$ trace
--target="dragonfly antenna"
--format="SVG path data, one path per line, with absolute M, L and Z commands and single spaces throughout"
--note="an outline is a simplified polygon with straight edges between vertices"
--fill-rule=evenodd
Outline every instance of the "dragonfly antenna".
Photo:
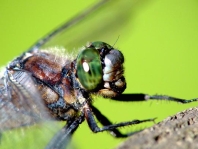
M 114 44 L 113 43 L 113 48 L 119 39 L 120 35 L 119 34 Z

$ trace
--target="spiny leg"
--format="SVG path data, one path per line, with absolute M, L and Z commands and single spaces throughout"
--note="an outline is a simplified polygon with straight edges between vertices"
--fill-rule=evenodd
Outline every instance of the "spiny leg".
M 67 123 L 52 139 L 48 144 L 45 149 L 65 149 L 67 146 L 71 138 L 71 136 L 82 122 L 84 121 L 84 115 L 82 115 L 76 119 L 69 121 Z
M 108 119 L 108 118 L 101 113 L 96 107 L 92 106 L 91 107 L 92 111 L 100 123 L 104 126 L 112 125 L 112 124 Z M 115 129 L 111 129 L 113 130 L 109 130 L 111 135 L 112 135 L 117 138 L 124 138 L 132 135 L 141 131 L 143 130 L 140 130 L 129 133 L 125 134 L 122 134 L 119 130 Z
M 145 94 L 139 93 L 141 94 L 122 94 L 119 96 L 112 98 L 112 100 L 125 101 L 129 101 L 127 102 L 134 101 L 140 101 L 155 100 L 161 100 L 172 101 L 182 103 L 184 104 L 193 102 L 198 101 L 198 98 L 188 100 L 184 99 L 182 99 L 166 95 L 151 95 Z
M 101 128 L 99 128 L 94 118 L 94 116 L 90 108 L 89 107 L 85 107 L 87 108 L 84 108 L 85 117 L 90 128 L 94 133 L 100 132 L 107 131 L 115 130 L 116 128 L 121 127 L 132 125 L 138 124 L 146 122 L 154 122 L 154 121 L 156 118 L 141 120 L 135 120 L 124 122 L 119 123 L 115 124 L 111 124 L 111 125 L 104 126 Z

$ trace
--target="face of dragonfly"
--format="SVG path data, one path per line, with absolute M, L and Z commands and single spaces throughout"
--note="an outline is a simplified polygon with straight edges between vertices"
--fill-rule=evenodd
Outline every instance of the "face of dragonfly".
M 156 2 L 152 3 L 144 1 L 137 1 L 137 4 L 133 1 L 127 1 L 125 3 L 117 1 L 116 3 L 109 3 L 83 20 L 82 22 L 72 26 L 58 35 L 38 49 L 50 49 L 47 47 L 63 46 L 67 49 L 67 53 L 75 53 L 74 60 L 78 54 L 77 49 L 89 41 L 104 41 L 113 45 L 114 44 L 119 35 L 120 37 L 115 47 L 119 47 L 125 56 L 126 62 L 126 77 L 128 85 L 126 92 L 143 92 L 162 93 L 166 92 L 184 97 L 191 95 L 194 97 L 197 82 L 195 80 L 191 81 L 190 80 L 186 81 L 186 78 L 196 78 L 196 76 L 191 76 L 192 74 L 196 75 L 198 73 L 190 68 L 197 68 L 192 64 L 197 64 L 195 49 L 197 44 L 193 41 L 198 38 L 194 36 L 197 31 L 196 22 L 192 21 L 197 11 L 191 6 L 192 10 L 189 9 L 188 13 L 195 11 L 189 17 L 187 14 L 180 16 L 184 11 L 177 9 L 182 8 L 188 9 L 181 4 L 179 8 L 172 1 L 166 5 L 161 4 Z M 40 145 L 42 142 L 44 147 L 57 130 L 61 128 L 63 125 L 58 126 L 55 122 L 52 127 L 45 125 L 35 125 L 36 129 L 32 129 L 32 125 L 27 127 L 10 131 L 5 131 L 9 133 L 3 134 L 3 139 L 7 138 L 7 144 L 10 144 L 10 140 L 17 145 L 22 144 L 21 142 L 27 142 L 32 139 Z M 119 103 L 119 111 L 125 111 L 126 109 L 137 109 L 141 111 L 151 111 L 150 102 L 148 105 L 130 104 L 130 107 L 126 108 L 125 103 L 123 109 Z M 16 111 L 12 110 L 9 115 L 21 122 L 24 118 L 30 122 L 34 121 L 39 122 L 43 121 L 42 117 L 32 119 L 28 115 L 24 116 L 13 114 Z M 115 108 L 113 108 L 113 101 L 108 107 L 108 102 L 100 103 L 101 107 L 106 108 L 107 115 L 115 115 L 115 111 L 117 103 L 115 103 Z M 119 118 L 130 116 L 124 119 L 137 118 L 137 113 L 142 113 L 141 112 L 128 111 L 124 116 L 122 112 L 118 112 L 115 117 Z M 78 139 L 85 135 L 87 136 L 91 136 L 88 140 L 94 139 L 90 142 L 101 140 L 97 135 L 92 135 L 89 130 L 86 135 L 83 131 L 79 130 L 76 134 Z M 156 109 L 156 111 L 144 113 L 140 116 L 145 118 L 152 117 L 159 111 L 167 111 L 165 107 L 164 110 L 160 110 L 161 106 L 153 107 L 156 104 L 152 104 L 152 109 Z M 35 103 L 31 99 L 30 101 L 26 101 L 27 105 L 38 105 L 39 109 L 43 109 L 43 104 L 39 105 L 40 101 Z M 102 139 L 108 142 L 116 141 L 104 133 L 103 134 Z M 34 111 L 38 113 L 36 109 L 26 106 L 23 111 Z M 186 91 L 184 86 L 191 88 L 188 95 L 183 95 Z M 172 108 L 170 108 L 170 102 L 168 105 L 170 110 L 177 109 L 175 104 Z M 176 81 L 180 87 L 169 84 Z M 118 144 L 115 142 L 105 148 L 110 148 L 116 144 Z M 34 148 L 36 147 L 28 144 L 26 148 Z M 16 123 L 14 127 L 18 127 L 22 123 Z M 40 99 L 40 97 L 34 97 L 39 94 L 34 94 L 33 98 Z M 22 100 L 17 104 L 23 105 L 24 101 Z M 38 136 L 44 135 L 43 139 L 38 139 Z M 1 81 L 1 90 L 5 83 Z M 12 87 L 16 93 L 17 93 L 16 87 Z M 89 143 L 82 142 L 81 144 L 88 145 Z M 8 111 L 8 107 L 2 110 L 4 111 Z M 7 53 L 12 53 L 15 49 L 14 49 Z M 179 92 L 174 91 L 177 87 Z M 157 9 L 160 13 L 155 13 Z M 48 114 L 44 116 L 50 118 Z M 53 133 L 48 133 L 50 129 Z M 17 148 L 22 148 L 25 146 L 20 146 Z M 172 11 L 166 11 L 167 8 Z M 11 55 L 9 60 L 13 59 Z M 13 146 L 9 146 L 8 148 L 13 148 Z M 30 134 L 35 131 L 34 135 Z M 99 141 L 98 146 L 102 143 Z M 188 46 L 188 50 L 184 48 Z M 183 92 L 181 88 L 179 88 L 183 86 Z M 189 37 L 188 40 L 184 37 Z M 4 88 L 3 90 L 7 90 L 9 89 Z M 30 135 L 27 134 L 29 130 Z M 24 139 L 27 141 L 20 141 Z M 189 76 L 188 72 L 190 72 L 190 77 Z M 34 86 L 30 89 L 33 90 Z M 78 135 L 83 134 L 82 136 L 78 136 Z M 185 85 L 182 82 L 185 81 Z M 33 136 L 30 138 L 27 136 Z M 23 50 L 24 48 L 19 49 Z
M 126 88 L 126 84 L 124 76 L 123 77 L 124 70 L 123 68 L 124 58 L 123 54 L 118 50 L 115 49 L 111 46 L 105 43 L 101 42 L 94 42 L 87 46 L 78 56 L 76 60 L 77 65 L 76 69 L 77 73 L 77 77 L 78 77 L 82 86 L 88 91 L 94 91 L 105 97 L 114 97 L 122 93 L 125 89 Z

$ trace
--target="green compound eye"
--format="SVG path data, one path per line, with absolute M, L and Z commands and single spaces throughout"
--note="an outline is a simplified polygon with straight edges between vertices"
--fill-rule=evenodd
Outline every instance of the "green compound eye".
M 98 41 L 91 43 L 91 45 L 96 49 L 101 49 L 105 47 L 107 47 L 108 50 L 109 48 L 109 50 L 113 48 L 113 47 L 108 44 L 104 42 Z
M 87 48 L 80 53 L 77 58 L 77 74 L 80 81 L 80 82 L 85 89 L 89 91 L 97 89 L 97 87 L 101 84 L 103 75 L 101 62 L 99 52 L 96 50 L 91 48 Z

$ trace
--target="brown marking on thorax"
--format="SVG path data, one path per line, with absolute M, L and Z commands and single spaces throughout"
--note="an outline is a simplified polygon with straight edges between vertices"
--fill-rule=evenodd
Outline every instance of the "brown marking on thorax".
M 59 83 L 61 78 L 61 70 L 62 70 L 61 66 L 53 61 L 54 60 L 50 61 L 50 60 L 43 57 L 37 56 L 33 56 L 29 58 L 28 58 L 26 62 L 25 61 L 24 69 L 27 70 L 33 74 L 33 76 L 47 83 L 49 83 L 53 85 Z
M 64 91 L 64 99 L 65 99 L 67 103 L 71 104 L 75 102 L 76 102 L 76 98 L 75 96 L 73 87 L 71 85 L 72 83 L 70 79 L 66 77 L 63 77 L 61 80 L 61 85 Z M 66 75 L 71 76 L 71 63 L 67 64 L 63 67 L 68 70 L 69 70 L 68 74 Z
M 74 94 L 74 90 L 71 85 L 71 83 L 69 77 L 62 77 L 62 66 L 53 60 L 53 56 L 49 57 L 47 57 L 40 55 L 35 55 L 30 57 L 25 61 L 24 68 L 24 69 L 30 72 L 31 72 L 34 77 L 39 79 L 47 84 L 50 84 L 50 86 L 58 85 L 61 89 L 62 91 L 62 93 L 57 93 L 50 88 L 44 85 L 40 85 L 38 86 L 38 90 L 40 91 L 42 98 L 45 102 L 47 104 L 53 103 L 58 101 L 59 97 L 59 94 L 61 94 L 63 97 L 66 103 L 67 104 L 71 104 L 75 102 L 76 102 L 76 98 Z M 64 66 L 66 70 L 71 70 L 71 63 L 69 62 Z M 71 71 L 70 73 L 67 75 L 70 75 Z

